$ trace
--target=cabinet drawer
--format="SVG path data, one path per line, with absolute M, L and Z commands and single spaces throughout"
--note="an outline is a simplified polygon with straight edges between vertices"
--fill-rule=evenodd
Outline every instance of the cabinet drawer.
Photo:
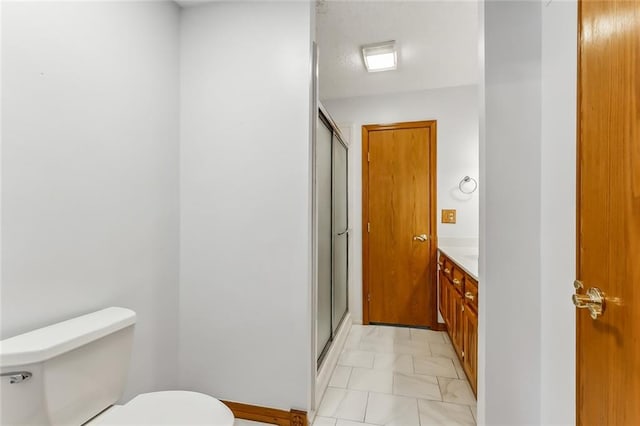
M 472 307 L 476 311 L 474 312 L 478 312 L 478 284 L 475 280 L 468 276 L 467 276 L 465 280 L 465 285 L 464 287 L 465 291 L 464 295 L 466 304 Z
M 465 273 L 456 266 L 454 266 L 452 272 L 452 276 L 451 280 L 454 288 L 461 294 L 463 293 L 464 286 L 465 280 Z
M 452 279 L 452 272 L 454 268 L 453 263 L 452 261 L 445 257 L 444 258 L 443 265 L 443 269 L 442 269 L 445 276 L 446 276 L 450 279 Z

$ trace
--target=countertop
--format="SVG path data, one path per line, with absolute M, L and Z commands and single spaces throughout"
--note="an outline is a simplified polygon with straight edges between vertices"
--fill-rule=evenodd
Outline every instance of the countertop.
M 477 280 L 478 280 L 478 254 L 479 252 L 477 247 L 459 246 L 461 247 L 453 246 L 442 246 L 437 249 L 446 255 L 467 273 Z

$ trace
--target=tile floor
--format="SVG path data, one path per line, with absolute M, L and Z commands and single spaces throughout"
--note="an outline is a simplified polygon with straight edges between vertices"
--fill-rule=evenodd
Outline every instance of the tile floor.
M 353 325 L 344 348 L 317 413 L 313 426 L 378 426 L 475 425 L 476 401 L 449 339 L 446 333 L 427 330 L 379 326 L 369 326 Z

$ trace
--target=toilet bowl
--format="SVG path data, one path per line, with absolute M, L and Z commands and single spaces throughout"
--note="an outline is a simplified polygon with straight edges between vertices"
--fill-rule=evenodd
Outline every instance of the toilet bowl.
M 212 396 L 190 391 L 164 391 L 139 394 L 124 405 L 114 405 L 123 396 L 132 346 L 136 313 L 128 309 L 112 307 L 0 341 L 0 425 L 126 425 L 130 426 L 173 425 L 194 425 L 233 426 L 234 418 L 229 408 Z

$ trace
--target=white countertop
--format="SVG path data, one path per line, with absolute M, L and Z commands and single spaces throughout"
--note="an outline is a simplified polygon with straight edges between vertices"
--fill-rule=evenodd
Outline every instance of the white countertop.
M 478 247 L 458 246 L 440 246 L 438 249 L 457 264 L 470 275 L 478 281 L 478 254 L 479 252 Z

